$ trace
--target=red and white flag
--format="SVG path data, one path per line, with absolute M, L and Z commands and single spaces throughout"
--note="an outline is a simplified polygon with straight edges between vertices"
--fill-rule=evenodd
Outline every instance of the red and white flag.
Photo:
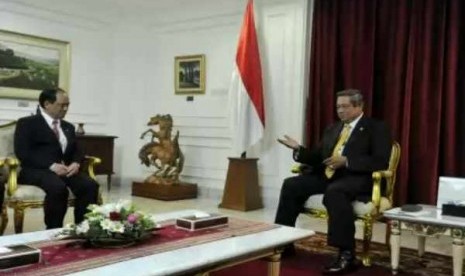
M 255 144 L 262 138 L 265 125 L 265 114 L 262 81 L 262 75 L 259 50 L 255 28 L 253 4 L 253 0 L 249 0 L 244 17 L 237 49 L 235 66 L 229 91 L 230 112 L 233 135 L 233 147 L 234 153 L 239 154 L 246 151 Z

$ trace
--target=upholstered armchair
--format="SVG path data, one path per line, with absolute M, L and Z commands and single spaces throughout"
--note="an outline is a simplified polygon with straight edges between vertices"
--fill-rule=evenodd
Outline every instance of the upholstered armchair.
M 382 212 L 393 207 L 393 193 L 396 180 L 396 173 L 400 157 L 400 145 L 396 142 L 394 142 L 392 148 L 388 169 L 386 170 L 373 172 L 372 176 L 373 182 L 373 188 L 371 198 L 360 198 L 354 201 L 352 204 L 357 219 L 363 222 L 363 250 L 362 261 L 365 266 L 371 266 L 371 260 L 369 252 L 372 235 L 373 223 L 382 217 Z M 318 194 L 310 197 L 305 204 L 303 213 L 312 217 L 323 218 L 329 217 L 323 203 L 323 194 Z
M 1 207 L 0 205 L 1 210 L 0 217 L 0 234 L 4 234 L 3 233 L 7 224 L 8 219 L 6 210 L 6 206 L 3 201 L 1 203 L 0 201 Z M 4 168 L 5 163 L 5 159 L 4 159 L 0 157 L 0 185 L 6 186 L 7 179 L 8 175 L 5 166 Z
M 2 220 L 0 226 L 0 234 L 3 234 L 8 222 L 7 208 L 12 208 L 14 215 L 14 225 L 15 233 L 22 233 L 23 227 L 24 215 L 26 208 L 43 208 L 45 193 L 43 190 L 38 187 L 24 183 L 18 183 L 17 178 L 20 168 L 20 163 L 14 154 L 14 134 L 16 125 L 16 121 L 11 123 L 0 125 L 0 160 L 4 160 L 4 165 L 7 170 L 7 177 L 5 201 L 1 216 Z M 81 164 L 81 168 L 95 180 L 94 166 L 102 162 L 100 159 L 96 157 L 86 156 L 84 164 Z M 68 206 L 74 206 L 74 195 L 70 192 L 68 202 Z M 98 199 L 100 204 L 102 202 L 100 188 Z

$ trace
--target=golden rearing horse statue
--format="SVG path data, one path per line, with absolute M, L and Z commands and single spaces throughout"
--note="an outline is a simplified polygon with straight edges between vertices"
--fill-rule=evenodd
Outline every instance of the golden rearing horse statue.
M 171 135 L 173 123 L 171 115 L 158 115 L 151 117 L 147 125 L 151 127 L 155 127 L 158 126 L 158 131 L 151 128 L 141 134 L 141 140 L 148 134 L 151 133 L 151 141 L 142 147 L 139 152 L 139 158 L 143 164 L 150 168 L 150 165 L 155 166 L 157 170 L 144 181 L 159 184 L 174 184 L 178 183 L 179 175 L 183 169 L 184 157 L 180 149 L 178 141 L 179 137 L 179 131 L 177 131 L 175 137 L 171 140 Z

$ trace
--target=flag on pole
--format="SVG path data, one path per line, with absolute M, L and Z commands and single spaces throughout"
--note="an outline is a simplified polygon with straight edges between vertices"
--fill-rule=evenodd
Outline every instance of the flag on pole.
M 264 101 L 262 83 L 262 76 L 259 49 L 256 35 L 254 17 L 253 0 L 249 0 L 247 6 L 243 20 L 237 50 L 234 69 L 231 84 L 229 90 L 229 102 L 231 106 L 230 112 L 233 135 L 233 149 L 235 154 L 240 154 L 248 150 L 251 146 L 255 144 L 262 138 L 265 125 L 265 118 Z

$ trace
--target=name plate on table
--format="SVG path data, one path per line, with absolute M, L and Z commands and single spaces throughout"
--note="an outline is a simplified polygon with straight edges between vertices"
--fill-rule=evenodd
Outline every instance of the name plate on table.
M 442 215 L 456 216 L 459 217 L 465 217 L 465 206 L 463 200 L 460 204 L 450 203 L 446 203 L 442 205 Z
M 180 218 L 176 219 L 176 228 L 192 231 L 200 230 L 209 228 L 220 227 L 228 224 L 228 217 L 218 214 L 203 214 L 199 215 L 194 215 Z
M 36 263 L 40 262 L 41 256 L 41 250 L 25 245 L 12 245 L 10 246 L 0 247 L 0 269 L 7 269 Z

